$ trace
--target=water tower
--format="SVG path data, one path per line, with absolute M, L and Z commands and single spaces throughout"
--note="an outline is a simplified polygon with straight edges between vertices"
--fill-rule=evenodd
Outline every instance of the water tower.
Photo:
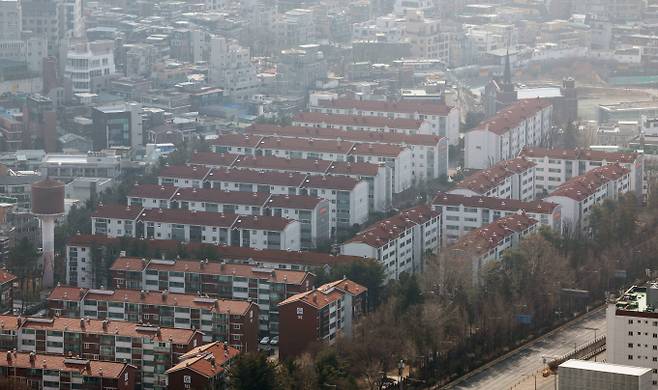
M 42 286 L 45 288 L 50 288 L 54 286 L 54 231 L 56 218 L 64 214 L 64 204 L 65 192 L 64 183 L 47 178 L 32 184 L 32 212 L 41 222 L 43 260 L 43 275 Z

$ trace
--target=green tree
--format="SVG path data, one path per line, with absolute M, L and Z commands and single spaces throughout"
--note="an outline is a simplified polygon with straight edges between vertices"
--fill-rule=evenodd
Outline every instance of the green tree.
M 329 280 L 337 280 L 345 277 L 353 281 L 362 285 L 368 289 L 368 304 L 370 309 L 374 308 L 381 302 L 383 293 L 384 281 L 384 270 L 380 263 L 372 259 L 365 259 L 347 264 L 338 265 L 333 268 L 329 276 Z
M 265 354 L 261 353 L 247 353 L 240 355 L 235 363 L 230 368 L 229 373 L 230 387 L 234 390 L 251 390 L 255 389 L 264 390 L 273 390 L 281 388 L 277 377 L 277 368 L 274 363 L 270 362 Z

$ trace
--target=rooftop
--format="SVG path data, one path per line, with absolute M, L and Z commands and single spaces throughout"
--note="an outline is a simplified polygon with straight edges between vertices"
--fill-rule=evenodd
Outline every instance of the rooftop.
M 178 165 L 176 166 L 166 166 L 162 168 L 158 174 L 159 177 L 183 178 L 197 180 L 202 180 L 210 173 L 210 168 L 202 167 L 194 165 L 192 166 Z
M 554 191 L 549 194 L 550 197 L 555 196 L 561 196 L 573 199 L 578 201 L 582 201 L 597 191 L 600 187 L 609 182 L 620 178 L 629 173 L 629 170 L 616 164 L 610 164 L 593 169 L 580 176 L 574 177 L 569 180 L 558 187 Z
M 75 373 L 82 376 L 91 377 L 119 378 L 129 364 L 123 363 L 75 358 L 59 355 L 39 354 L 24 352 L 9 352 L 4 356 L 0 356 L 0 366 L 7 367 L 13 367 L 29 369 L 44 369 L 58 371 Z
M 208 180 L 213 181 L 241 183 L 264 184 L 292 187 L 300 187 L 303 183 L 306 176 L 303 174 L 291 172 L 286 173 L 282 172 L 268 172 L 249 169 L 225 168 L 216 168 L 211 171 L 208 176 Z
M 444 116 L 449 114 L 453 107 L 448 106 L 443 103 L 429 101 L 415 100 L 403 100 L 396 102 L 365 100 L 359 100 L 342 98 L 331 100 L 323 100 L 319 101 L 318 105 L 325 108 L 346 109 L 352 109 L 364 111 L 381 112 L 416 113 L 427 115 L 437 115 Z
M 517 127 L 524 120 L 533 116 L 542 110 L 553 105 L 549 100 L 539 99 L 531 99 L 527 100 L 520 100 L 497 113 L 494 117 L 482 122 L 473 130 L 484 130 L 492 132 L 496 134 L 501 135 L 513 128 Z
M 99 205 L 92 215 L 93 218 L 106 218 L 117 219 L 136 220 L 140 215 L 143 209 L 141 206 L 134 206 L 115 204 L 99 204 Z
M 638 159 L 638 153 L 632 152 L 625 153 L 619 152 L 612 152 L 599 150 L 595 150 L 583 148 L 569 149 L 552 149 L 531 147 L 533 148 L 524 148 L 521 153 L 522 156 L 532 158 L 541 158 L 545 157 L 557 159 L 582 160 L 595 161 L 601 161 L 621 163 L 632 163 Z
M 371 116 L 343 115 L 333 114 L 326 114 L 314 112 L 304 112 L 296 114 L 293 118 L 293 122 L 312 123 L 318 123 L 342 125 L 347 126 L 359 126 L 383 128 L 403 129 L 410 130 L 419 130 L 423 123 L 422 120 L 399 118 L 394 118 Z
M 606 363 L 589 361 L 574 359 L 570 359 L 559 365 L 558 368 L 569 368 L 615 374 L 633 376 L 640 376 L 651 373 L 652 369 L 633 366 L 629 366 Z
M 507 237 L 515 233 L 519 233 L 537 224 L 537 221 L 524 214 L 512 214 L 501 218 L 486 226 L 471 231 L 457 241 L 452 247 L 467 252 L 472 252 L 476 254 L 483 254 L 496 247 Z
M 224 365 L 239 354 L 239 350 L 217 341 L 200 346 L 191 350 L 179 357 L 180 363 L 170 368 L 165 372 L 168 374 L 184 369 L 189 369 L 207 378 L 211 378 L 221 373 L 225 370 Z
M 483 208 L 496 210 L 521 211 L 532 213 L 551 213 L 558 205 L 554 203 L 538 200 L 527 202 L 514 199 L 502 199 L 493 197 L 477 196 L 471 196 L 439 192 L 433 199 L 432 204 L 437 205 L 449 205 L 453 206 L 462 205 L 466 207 Z
M 457 188 L 467 189 L 479 194 L 484 194 L 493 188 L 504 182 L 506 178 L 510 177 L 515 174 L 535 166 L 535 163 L 523 158 L 514 158 L 516 159 L 502 161 L 489 168 L 477 172 L 465 178 L 457 184 Z

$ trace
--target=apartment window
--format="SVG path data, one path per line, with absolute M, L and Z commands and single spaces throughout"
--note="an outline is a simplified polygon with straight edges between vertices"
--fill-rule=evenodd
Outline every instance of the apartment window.
M 633 332 L 631 331 L 629 331 L 628 334 L 629 336 L 633 336 Z
M 633 360 L 633 355 L 628 355 L 628 360 Z
M 628 348 L 633 348 L 633 343 L 628 343 Z
M 628 324 L 633 324 L 633 320 L 631 319 L 629 319 L 628 322 Z

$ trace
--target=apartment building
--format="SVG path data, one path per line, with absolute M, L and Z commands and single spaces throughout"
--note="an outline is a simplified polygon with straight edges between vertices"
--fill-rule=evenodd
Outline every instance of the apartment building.
M 222 388 L 225 384 L 227 370 L 237 357 L 240 351 L 227 345 L 226 343 L 214 342 L 196 348 L 186 353 L 179 358 L 180 362 L 178 364 L 166 371 L 168 378 L 168 385 L 174 389 L 183 389 L 187 386 L 194 389 L 209 389 Z
M 635 366 L 628 366 L 592 361 L 574 359 L 570 359 L 558 366 L 558 381 L 560 390 L 599 389 L 604 388 L 619 390 L 650 390 L 652 387 L 652 370 L 648 368 L 644 368 Z
M 101 152 L 89 152 L 86 154 L 49 154 L 45 156 L 40 166 L 40 171 L 43 176 L 49 176 L 50 178 L 68 182 L 80 177 L 109 178 L 118 178 L 121 173 L 121 156 L 111 155 Z
M 5 269 L 0 269 L 0 314 L 13 311 L 13 284 L 18 280 L 17 277 L 10 273 Z
M 578 229 L 589 230 L 589 217 L 594 206 L 601 204 L 607 199 L 616 200 L 620 195 L 631 191 L 630 178 L 630 171 L 618 165 L 606 165 L 591 170 L 580 176 L 573 177 L 558 187 L 545 198 L 547 202 L 560 204 L 563 223 L 563 233 L 574 232 Z
M 110 237 L 125 237 L 176 240 L 180 242 L 191 242 L 210 243 L 264 249 L 300 250 L 301 246 L 301 231 L 299 222 L 281 217 L 264 215 L 241 215 L 180 209 L 145 209 L 141 207 L 118 205 L 100 205 L 92 215 L 92 234 L 106 235 Z
M 279 303 L 279 309 L 281 325 L 279 344 L 279 353 L 282 360 L 300 355 L 311 343 L 320 341 L 333 343 L 338 335 L 342 334 L 347 337 L 352 337 L 353 323 L 365 312 L 368 289 L 348 279 L 343 279 L 323 285 L 316 289 L 294 295 Z
M 292 125 L 302 127 L 332 128 L 344 131 L 360 131 L 411 134 L 432 134 L 431 129 L 431 125 L 428 121 L 404 118 L 394 118 L 371 116 L 328 114 L 317 112 L 303 112 L 295 115 L 292 120 Z
M 347 98 L 331 97 L 327 99 L 312 99 L 308 111 L 317 113 L 373 117 L 381 117 L 397 119 L 409 119 L 420 120 L 428 122 L 431 128 L 430 134 L 446 137 L 451 145 L 456 145 L 459 141 L 460 114 L 459 109 L 447 105 L 441 101 L 419 100 L 381 101 L 351 99 Z
M 653 280 L 645 285 L 633 286 L 616 299 L 610 299 L 607 304 L 606 315 L 607 334 L 606 347 L 607 359 L 608 363 L 648 368 L 652 370 L 650 389 L 658 389 L 658 314 L 655 309 L 658 305 L 658 287 Z
M 134 187 L 128 195 L 128 204 L 136 207 L 141 206 L 146 209 L 157 208 L 167 208 L 241 215 L 253 215 L 276 216 L 300 222 L 301 248 L 306 249 L 317 247 L 318 243 L 322 244 L 330 239 L 329 201 L 316 197 L 297 195 L 280 195 L 254 192 L 247 194 L 243 192 L 201 188 L 179 188 L 171 186 L 165 186 L 142 184 Z
M 213 150 L 218 153 L 241 153 L 245 155 L 261 156 L 273 156 L 282 158 L 367 163 L 388 166 L 392 172 L 391 184 L 393 193 L 398 193 L 411 187 L 413 183 L 412 170 L 412 154 L 408 148 L 397 145 L 378 143 L 361 143 L 345 140 L 341 137 L 325 139 L 308 136 L 294 129 L 269 125 L 256 124 L 246 129 L 248 135 L 229 134 L 220 136 L 214 141 Z M 278 132 L 291 131 L 286 135 L 280 136 Z
M 483 122 L 475 128 L 466 133 L 464 138 L 465 162 L 465 167 L 469 169 L 484 169 L 492 166 L 500 161 L 515 158 L 524 147 L 531 147 L 544 145 L 548 138 L 552 125 L 552 115 L 553 107 L 551 101 L 538 99 L 527 99 L 518 101 L 500 111 L 493 117 Z
M 380 145 L 390 145 L 409 149 L 411 153 L 411 172 L 413 183 L 418 183 L 448 175 L 448 138 L 427 134 L 408 134 L 384 132 L 374 132 L 355 130 L 343 130 L 332 127 L 304 127 L 294 126 L 280 127 L 264 124 L 254 124 L 247 131 L 262 135 L 287 138 L 305 138 L 331 140 L 341 140 L 358 143 L 350 154 L 354 156 L 351 160 L 365 159 L 370 153 L 360 157 L 357 152 L 363 149 L 361 144 L 373 145 L 376 149 Z M 403 170 L 404 167 L 393 166 Z M 380 160 L 372 163 L 380 163 Z
M 359 256 L 335 255 L 317 252 L 276 250 L 272 249 L 257 249 L 219 245 L 195 243 L 182 243 L 172 240 L 148 240 L 140 238 L 111 238 L 106 236 L 77 234 L 69 238 L 66 247 L 66 285 L 88 288 L 98 288 L 102 282 L 96 279 L 94 256 L 125 252 L 130 256 L 132 248 L 148 248 L 148 250 L 158 251 L 168 257 L 175 257 L 182 247 L 191 253 L 197 253 L 201 251 L 208 253 L 214 253 L 215 257 L 229 263 L 243 264 L 261 268 L 313 272 L 330 272 L 336 266 L 350 264 L 364 260 Z M 128 288 L 141 289 L 141 279 L 137 278 L 136 282 L 123 285 Z
M 194 165 L 190 166 L 180 165 L 175 166 L 164 166 L 158 173 L 158 184 L 163 185 L 169 185 L 177 187 L 181 187 L 204 188 L 204 181 L 212 169 L 201 166 Z
M 468 176 L 458 183 L 455 188 L 449 191 L 450 194 L 455 194 L 469 196 L 479 196 L 492 197 L 504 199 L 513 199 L 525 201 L 532 201 L 535 196 L 535 187 L 534 183 L 535 173 L 535 163 L 523 158 L 515 158 L 511 160 L 501 161 L 489 168 L 474 173 Z
M 524 214 L 513 214 L 505 217 L 502 217 L 487 225 L 478 229 L 472 230 L 447 249 L 452 254 L 459 255 L 465 266 L 470 266 L 473 274 L 473 280 L 476 285 L 479 280 L 480 271 L 489 263 L 493 261 L 499 261 L 502 257 L 505 250 L 517 246 L 523 238 L 538 231 L 539 227 L 539 223 L 535 220 Z
M 258 308 L 255 303 L 246 301 L 216 299 L 194 294 L 181 294 L 168 292 L 129 290 L 124 289 L 108 290 L 87 289 L 64 286 L 57 286 L 47 298 L 48 309 L 51 316 L 85 319 L 109 320 L 112 324 L 116 321 L 128 321 L 134 325 L 139 322 L 157 327 L 166 327 L 180 329 L 196 329 L 203 332 L 203 342 L 218 341 L 227 342 L 236 349 L 255 352 L 258 334 Z
M 586 149 L 552 149 L 531 147 L 522 149 L 521 156 L 535 163 L 535 188 L 538 195 L 550 193 L 571 178 L 582 175 L 596 168 L 610 164 L 617 164 L 630 171 L 630 177 L 631 191 L 635 192 L 639 199 L 646 194 L 644 171 L 644 156 L 635 152 L 624 153 L 620 152 L 614 152 Z
M 330 221 L 332 237 L 338 228 L 349 227 L 367 221 L 369 200 L 368 183 L 345 176 L 319 175 L 306 175 L 294 173 L 268 172 L 244 169 L 226 168 L 211 169 L 203 174 L 204 179 L 198 185 L 219 190 L 228 191 L 256 192 L 283 195 L 296 195 L 309 196 L 327 200 L 330 204 Z M 182 187 L 194 185 L 189 178 L 193 175 L 201 176 L 198 172 L 208 169 L 194 166 L 178 169 L 182 175 L 178 177 L 166 176 L 159 176 L 159 185 L 172 184 Z M 171 171 L 167 171 L 166 175 L 172 175 Z
M 47 388 L 68 389 L 111 390 L 135 390 L 136 368 L 128 363 L 93 360 L 55 355 L 11 351 L 7 351 L 0 360 L 0 378 L 14 378 L 20 382 L 29 383 L 34 388 L 43 389 Z
M 246 169 L 269 172 L 294 173 L 309 175 L 334 175 L 345 176 L 368 183 L 369 195 L 369 212 L 389 210 L 392 201 L 391 174 L 391 169 L 383 164 L 378 164 L 321 160 L 296 159 L 271 156 L 252 156 L 223 153 L 203 152 L 193 154 L 188 164 L 204 166 L 210 168 L 227 168 Z
M 131 258 L 118 258 L 110 269 L 113 276 L 113 281 L 117 288 L 137 288 L 149 291 L 169 291 L 173 293 L 200 294 L 226 299 L 247 301 L 251 300 L 259 305 L 260 332 L 264 334 L 277 334 L 279 327 L 278 315 L 276 304 L 294 294 L 308 290 L 313 286 L 314 275 L 309 272 L 264 268 L 246 264 L 234 264 L 185 260 L 146 260 Z
M 354 237 L 341 245 L 341 253 L 345 255 L 358 256 L 375 259 L 383 266 L 385 274 L 387 280 L 397 280 L 402 273 L 411 274 L 421 272 L 424 267 L 424 256 L 429 252 L 433 253 L 437 251 L 441 242 L 441 215 L 426 205 L 408 209 L 368 227 L 361 231 Z
M 538 222 L 540 226 L 546 226 L 557 232 L 561 232 L 561 209 L 560 205 L 539 200 L 531 201 L 523 201 L 512 199 L 503 199 L 492 197 L 462 195 L 439 192 L 432 201 L 432 208 L 441 214 L 442 218 L 443 245 L 451 245 L 470 232 L 492 223 L 500 218 L 515 214 L 524 214 Z
M 71 79 L 73 93 L 96 92 L 108 86 L 111 76 L 115 74 L 114 53 L 114 41 L 94 41 L 90 42 L 81 42 L 70 46 L 66 55 L 65 75 Z
M 16 344 L 14 348 L 21 352 L 28 352 L 75 356 L 85 359 L 122 362 L 127 362 L 136 367 L 135 388 L 146 389 L 166 389 L 167 383 L 166 370 L 176 364 L 179 356 L 202 344 L 203 334 L 199 330 L 169 328 L 128 322 L 124 321 L 68 318 L 27 318 L 15 317 L 14 321 L 21 323 L 16 333 Z

